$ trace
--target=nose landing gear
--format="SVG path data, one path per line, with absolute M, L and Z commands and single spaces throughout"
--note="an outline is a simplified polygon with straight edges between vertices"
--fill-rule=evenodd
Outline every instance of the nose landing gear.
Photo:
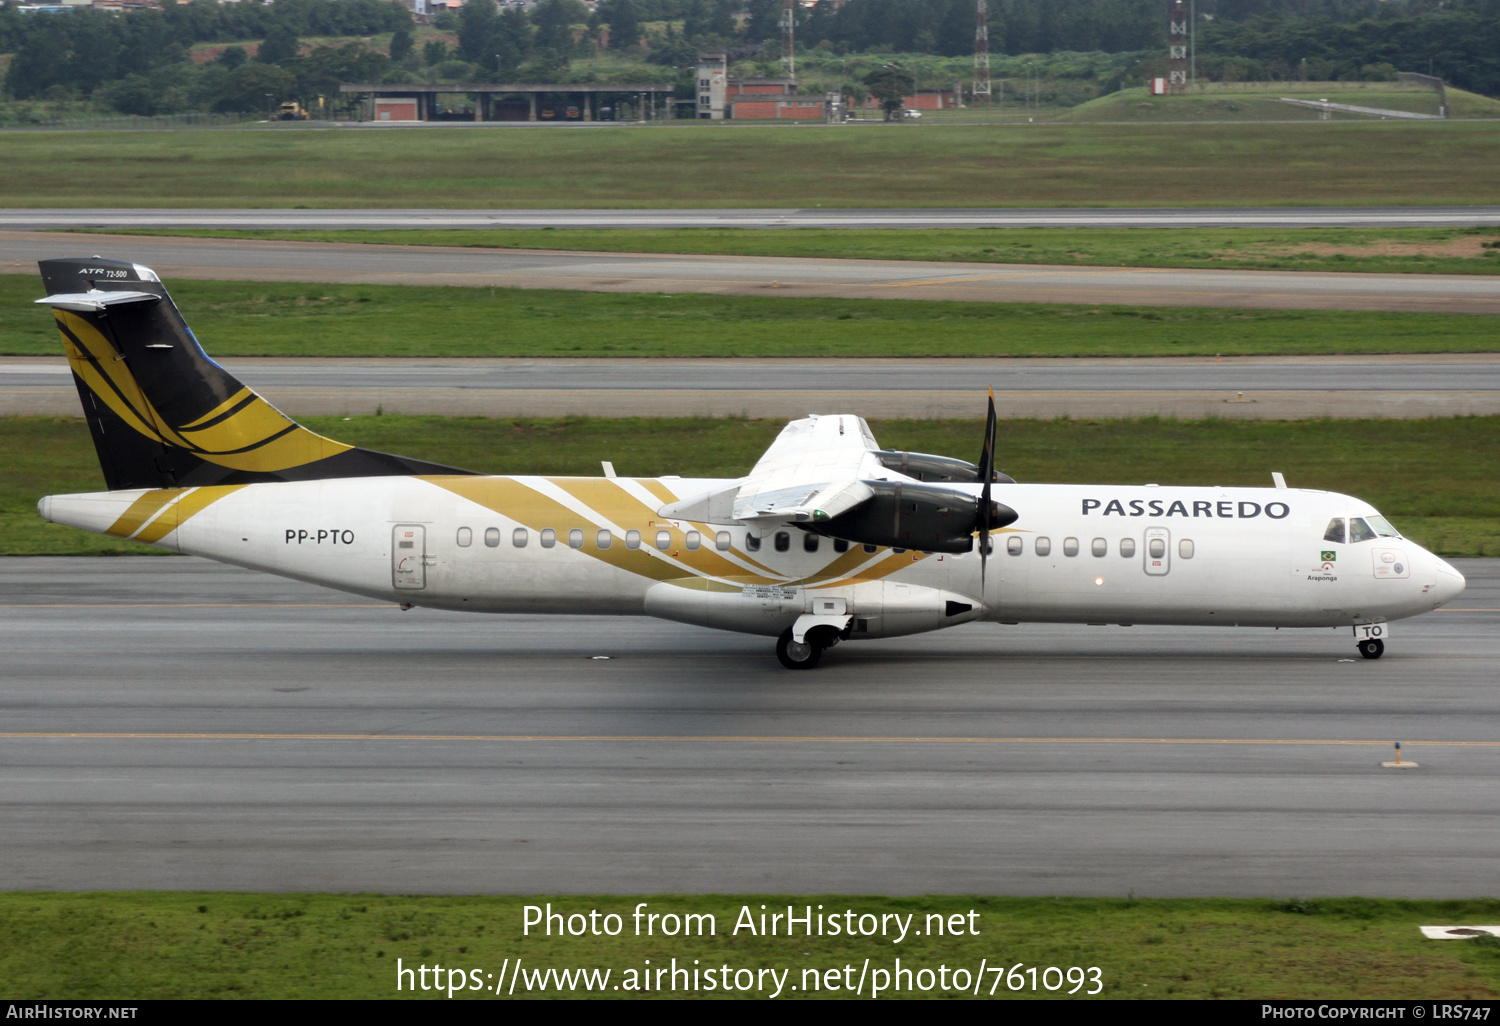
M 1382 640 L 1376 639 L 1368 639 L 1358 642 L 1357 648 L 1361 656 L 1367 659 L 1378 659 L 1382 656 L 1384 649 L 1384 644 Z

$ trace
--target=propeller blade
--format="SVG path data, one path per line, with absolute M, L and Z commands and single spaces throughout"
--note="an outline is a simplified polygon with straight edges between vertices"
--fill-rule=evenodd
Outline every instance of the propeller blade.
M 990 546 L 990 533 L 992 529 L 992 485 L 994 470 L 997 424 L 992 385 L 989 390 L 988 408 L 983 449 L 980 461 L 980 471 L 982 482 L 979 516 L 978 520 L 981 564 L 981 599 L 985 596 L 987 562 Z

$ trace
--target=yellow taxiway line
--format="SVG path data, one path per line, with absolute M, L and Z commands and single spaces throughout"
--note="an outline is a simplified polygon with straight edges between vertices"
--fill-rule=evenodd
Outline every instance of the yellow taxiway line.
M 528 735 L 392 734 L 159 732 L 0 732 L 0 740 L 90 740 L 333 741 L 565 742 L 733 742 L 748 743 L 791 742 L 895 744 L 999 744 L 1134 745 L 1363 746 L 1391 747 L 1390 739 L 1271 739 L 1120 737 L 1008 737 L 735 735 Z M 1500 748 L 1500 740 L 1415 740 L 1404 742 L 1405 747 L 1467 747 Z

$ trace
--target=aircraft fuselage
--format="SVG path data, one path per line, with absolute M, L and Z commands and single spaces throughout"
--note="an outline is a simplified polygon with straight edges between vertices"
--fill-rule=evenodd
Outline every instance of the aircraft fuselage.
M 909 634 L 971 621 L 1326 627 L 1384 622 L 1431 611 L 1463 590 L 1463 578 L 1449 564 L 1402 537 L 1329 540 L 1330 522 L 1379 517 L 1367 502 L 1316 490 L 1007 484 L 995 496 L 1023 513 L 1019 520 L 995 534 L 982 589 L 979 551 L 955 555 L 838 542 L 785 525 L 771 528 L 665 519 L 656 511 L 671 502 L 734 485 L 734 481 L 614 478 L 401 476 L 62 495 L 42 500 L 41 513 L 50 520 L 372 597 L 413 605 L 482 612 L 648 615 L 744 632 L 778 636 L 802 615 L 823 612 L 846 618 L 848 639 Z

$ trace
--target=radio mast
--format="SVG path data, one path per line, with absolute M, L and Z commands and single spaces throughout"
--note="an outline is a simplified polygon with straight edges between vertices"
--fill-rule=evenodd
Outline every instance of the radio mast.
M 976 104 L 989 104 L 992 90 L 991 85 L 987 21 L 987 0 L 976 0 L 976 22 L 974 52 L 974 68 L 973 99 Z
M 783 77 L 790 79 L 795 79 L 794 41 L 794 0 L 783 0 L 783 7 L 780 24 L 782 31 L 782 55 Z

